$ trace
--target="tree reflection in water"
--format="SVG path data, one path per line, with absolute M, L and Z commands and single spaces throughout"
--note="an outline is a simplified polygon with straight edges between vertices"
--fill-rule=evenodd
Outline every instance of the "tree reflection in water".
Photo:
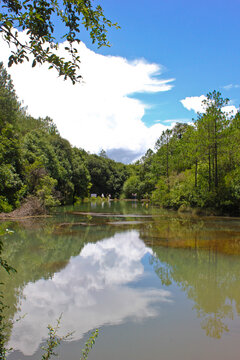
M 201 326 L 205 331 L 207 336 L 220 339 L 223 333 L 230 331 L 227 324 L 227 319 L 233 320 L 235 314 L 240 315 L 240 281 L 240 264 L 237 257 L 220 254 L 211 250 L 207 251 L 195 249 L 178 249 L 169 247 L 157 246 L 152 247 L 154 254 L 150 261 L 157 275 L 160 279 L 163 285 L 168 286 L 174 282 L 186 293 L 188 298 L 195 302 L 193 309 L 195 309 L 199 318 L 202 319 Z

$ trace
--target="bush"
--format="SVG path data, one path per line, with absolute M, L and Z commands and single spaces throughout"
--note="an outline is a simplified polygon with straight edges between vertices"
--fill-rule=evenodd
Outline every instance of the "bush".
M 133 194 L 137 194 L 137 198 L 139 195 L 139 191 L 138 186 L 140 181 L 138 177 L 134 175 L 135 176 L 130 176 L 125 182 L 123 186 L 123 193 L 124 197 L 129 199 L 133 198 Z
M 4 212 L 6 213 L 11 212 L 13 208 L 12 205 L 10 205 L 5 197 L 1 196 L 0 197 L 0 212 Z
M 167 206 L 171 205 L 169 203 L 169 194 L 168 187 L 166 183 L 166 181 L 162 176 L 158 181 L 156 187 L 156 188 L 153 192 L 151 197 L 151 201 L 155 204 L 167 207 Z
M 54 197 L 54 193 L 55 187 L 57 184 L 57 180 L 56 180 L 52 178 L 48 175 L 45 176 L 39 180 L 39 183 L 36 188 L 36 196 L 42 201 L 44 206 L 49 207 L 56 206 L 60 205 L 60 202 Z

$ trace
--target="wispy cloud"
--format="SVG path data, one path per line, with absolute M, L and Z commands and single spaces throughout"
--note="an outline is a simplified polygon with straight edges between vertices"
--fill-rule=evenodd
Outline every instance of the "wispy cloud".
M 182 123 L 186 123 L 191 122 L 191 119 L 189 118 L 174 118 L 176 119 L 171 119 L 159 120 L 155 120 L 156 123 L 160 123 L 159 122 L 166 124 L 164 123 L 168 124 L 169 122 L 169 124 Z
M 238 84 L 229 84 L 222 87 L 222 88 L 226 90 L 232 90 L 230 89 L 240 88 L 240 85 Z

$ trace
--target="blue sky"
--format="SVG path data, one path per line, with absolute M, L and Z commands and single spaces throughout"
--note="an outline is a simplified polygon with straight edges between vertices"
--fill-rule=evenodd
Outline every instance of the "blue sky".
M 118 160 L 130 162 L 144 154 L 149 147 L 153 149 L 156 141 L 166 127 L 172 127 L 177 122 L 190 122 L 200 108 L 202 97 L 210 91 L 217 90 L 230 99 L 230 105 L 239 108 L 240 100 L 240 23 L 239 19 L 240 9 L 240 0 L 212 0 L 199 2 L 186 0 L 152 0 L 130 1 L 95 0 L 94 4 L 100 4 L 104 10 L 106 17 L 119 24 L 121 29 L 109 29 L 108 38 L 112 46 L 99 48 L 92 44 L 87 32 L 83 29 L 80 34 L 82 42 L 78 48 L 81 60 L 81 73 L 84 79 L 84 84 L 73 85 L 58 78 L 53 70 L 49 71 L 46 66 L 37 66 L 33 69 L 27 64 L 13 66 L 9 71 L 13 79 L 18 96 L 28 107 L 29 113 L 36 117 L 50 116 L 56 124 L 62 136 L 66 138 L 74 145 L 95 153 L 105 148 L 108 155 Z M 2 59 L 6 65 L 10 50 L 0 41 Z M 59 22 L 56 26 L 56 32 L 61 30 Z M 59 50 L 64 56 L 64 44 Z
M 163 65 L 165 69 L 162 77 L 175 78 L 173 89 L 163 94 L 133 95 L 155 106 L 150 110 L 149 109 L 143 119 L 145 123 L 150 124 L 155 120 L 166 119 L 190 118 L 195 115 L 184 108 L 179 101 L 187 96 L 199 96 L 215 89 L 220 91 L 224 97 L 229 97 L 238 108 L 240 101 L 240 87 L 227 90 L 223 88 L 229 84 L 240 86 L 240 5 L 240 0 L 210 0 L 206 1 L 172 0 L 165 1 L 153 0 L 129 1 L 125 0 L 117 1 L 103 0 L 101 3 L 107 16 L 114 21 L 118 22 L 121 27 L 119 31 L 111 30 L 109 36 L 112 48 L 103 48 L 97 51 L 103 54 L 123 56 L 130 60 L 137 58 L 144 58 L 148 61 Z M 83 39 L 89 47 L 93 48 L 88 40 Z

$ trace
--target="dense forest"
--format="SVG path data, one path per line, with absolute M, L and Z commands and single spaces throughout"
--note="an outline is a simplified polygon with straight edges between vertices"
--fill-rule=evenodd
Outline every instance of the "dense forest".
M 53 121 L 49 117 L 36 119 L 29 115 L 18 99 L 11 79 L 1 62 L 0 70 L 0 212 L 8 212 L 19 206 L 23 200 L 30 195 L 38 197 L 46 207 L 73 203 L 80 198 L 89 197 L 91 193 L 109 195 L 113 198 L 134 198 L 151 200 L 155 204 L 165 207 L 184 209 L 188 207 L 209 208 L 232 214 L 240 214 L 240 113 L 233 115 L 225 113 L 222 109 L 230 100 L 222 98 L 220 93 L 215 91 L 208 94 L 204 102 L 205 112 L 198 115 L 197 119 L 191 124 L 177 123 L 174 128 L 164 131 L 160 136 L 155 145 L 155 151 L 149 149 L 143 157 L 134 164 L 126 165 L 107 158 L 105 152 L 101 151 L 100 155 L 90 154 L 84 150 L 74 147 L 65 139 L 61 137 Z
M 138 198 L 150 198 L 153 203 L 166 207 L 187 209 L 188 207 L 205 208 L 215 209 L 222 213 L 233 214 L 239 214 L 240 206 L 240 117 L 239 110 L 235 116 L 222 110 L 230 100 L 222 98 L 219 92 L 214 91 L 209 93 L 204 101 L 205 112 L 198 115 L 196 120 L 191 124 L 177 123 L 173 129 L 169 129 L 163 132 L 155 144 L 155 153 L 150 149 L 135 166 L 135 174 L 126 181 L 123 188 L 126 197 L 130 196 L 133 192 L 137 193 Z
M 33 195 L 39 198 L 45 206 L 52 206 L 72 203 L 78 199 L 89 196 L 90 192 L 99 195 L 103 194 L 118 198 L 122 190 L 123 184 L 129 175 L 127 166 L 107 158 L 103 150 L 99 155 L 90 154 L 83 150 L 71 146 L 69 142 L 61 137 L 53 121 L 49 117 L 36 119 L 28 115 L 26 111 L 18 100 L 12 81 L 1 63 L 0 65 L 0 172 L 1 176 L 0 187 L 0 211 L 8 212 L 20 205 L 21 201 L 29 195 Z

